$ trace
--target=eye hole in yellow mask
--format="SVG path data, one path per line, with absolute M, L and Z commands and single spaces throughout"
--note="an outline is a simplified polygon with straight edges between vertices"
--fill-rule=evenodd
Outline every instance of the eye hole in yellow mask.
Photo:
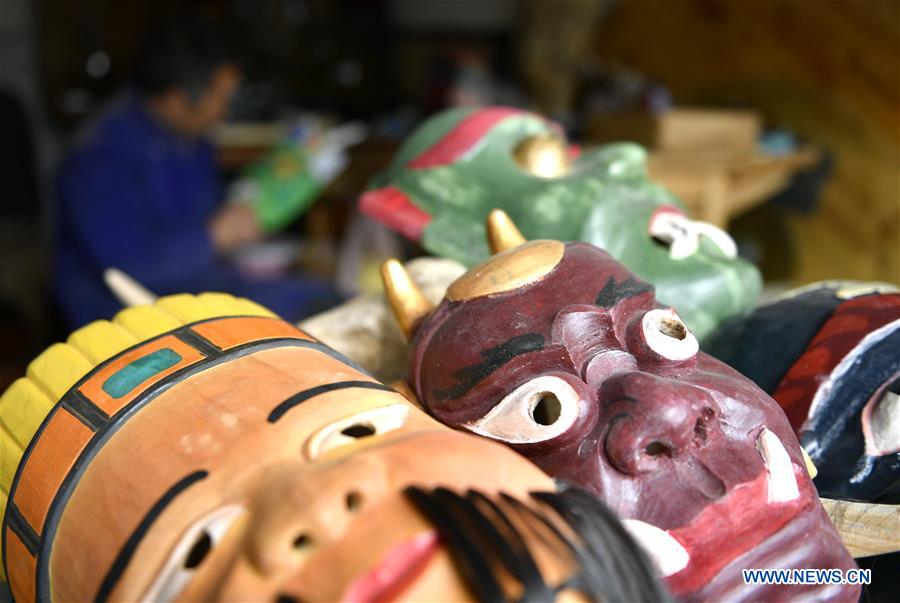
M 141 600 L 142 603 L 165 603 L 175 600 L 187 586 L 205 559 L 222 539 L 235 520 L 245 511 L 239 505 L 229 505 L 210 513 L 193 524 L 182 537 L 169 556 L 154 582 Z
M 513 155 L 517 164 L 524 170 L 536 176 L 544 178 L 555 178 L 564 176 L 570 172 L 571 164 L 566 143 L 562 138 L 551 134 L 540 134 L 526 137 L 513 148 Z
M 391 404 L 360 412 L 331 423 L 314 434 L 307 443 L 306 453 L 309 459 L 314 460 L 331 451 L 372 437 L 376 437 L 405 426 L 409 413 L 409 407 L 405 404 Z

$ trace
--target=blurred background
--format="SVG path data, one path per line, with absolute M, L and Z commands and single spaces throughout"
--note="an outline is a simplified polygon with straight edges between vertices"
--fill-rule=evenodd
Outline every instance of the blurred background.
M 677 193 L 698 217 L 730 230 L 742 254 L 760 267 L 770 292 L 822 279 L 900 281 L 900 1 L 886 0 L 227 0 L 212 1 L 162 0 L 0 0 L 0 160 L 3 198 L 0 215 L 0 390 L 17 377 L 33 354 L 92 317 L 70 307 L 93 308 L 88 289 L 58 272 L 79 270 L 62 232 L 81 220 L 115 231 L 115 219 L 99 215 L 73 216 L 66 194 L 91 196 L 92 175 L 66 159 L 90 138 L 92 122 L 132 88 L 147 39 L 162 26 L 202 18 L 227 42 L 227 54 L 213 55 L 211 66 L 234 65 L 240 78 L 222 80 L 228 115 L 194 139 L 211 139 L 212 163 L 223 203 L 243 185 L 286 139 L 321 157 L 302 206 L 292 215 L 273 215 L 265 232 L 241 232 L 239 218 L 217 210 L 206 234 L 242 273 L 264 280 L 294 274 L 290 290 L 259 293 L 276 306 L 299 287 L 307 299 L 313 290 L 320 303 L 296 306 L 297 314 L 313 312 L 369 286 L 365 248 L 412 256 L 417 250 L 359 222 L 354 204 L 373 176 L 388 164 L 403 139 L 421 119 L 453 105 L 504 104 L 535 109 L 562 123 L 572 139 L 583 146 L 627 138 L 648 146 L 650 175 Z M 154 111 L 177 111 L 177 102 L 154 88 Z M 195 254 L 187 243 L 173 263 L 188 262 Z M 138 255 L 124 235 L 122 253 Z M 144 283 L 161 294 L 166 286 Z

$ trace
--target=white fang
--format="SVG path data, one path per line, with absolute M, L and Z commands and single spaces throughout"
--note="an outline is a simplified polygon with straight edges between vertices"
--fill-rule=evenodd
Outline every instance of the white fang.
M 767 428 L 763 428 L 757 440 L 757 449 L 763 459 L 768 471 L 768 495 L 767 499 L 769 503 L 786 502 L 798 498 L 799 492 L 792 462 L 779 438 Z
M 635 539 L 654 562 L 663 578 L 670 576 L 684 569 L 688 564 L 690 557 L 685 548 L 673 537 L 666 531 L 650 524 L 636 519 L 625 519 L 621 522 L 631 536 Z

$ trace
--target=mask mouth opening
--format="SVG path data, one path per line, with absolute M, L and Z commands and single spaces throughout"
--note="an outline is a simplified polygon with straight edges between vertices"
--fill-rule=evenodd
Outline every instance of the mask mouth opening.
M 736 244 L 730 235 L 720 228 L 706 222 L 691 220 L 679 209 L 673 206 L 662 206 L 655 211 L 648 222 L 648 233 L 654 243 L 668 250 L 669 257 L 674 260 L 681 260 L 692 256 L 700 252 L 701 238 L 709 242 L 721 256 L 728 260 L 733 260 L 738 257 Z

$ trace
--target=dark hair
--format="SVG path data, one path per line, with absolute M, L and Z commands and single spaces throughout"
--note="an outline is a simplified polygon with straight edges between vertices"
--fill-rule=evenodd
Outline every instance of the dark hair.
M 610 510 L 595 496 L 578 487 L 566 486 L 559 492 L 532 492 L 530 504 L 505 494 L 492 499 L 477 491 L 469 490 L 464 497 L 445 488 L 427 489 L 411 486 L 405 490 L 407 497 L 438 531 L 460 574 L 478 601 L 501 602 L 509 601 L 536 602 L 552 601 L 559 592 L 568 589 L 579 591 L 592 601 L 608 603 L 672 601 L 671 597 L 658 578 L 653 565 Z M 565 556 L 573 560 L 576 567 L 574 574 L 559 585 L 547 584 L 522 533 L 523 526 L 540 537 L 543 544 L 558 557 Z M 506 592 L 499 578 L 502 574 L 513 578 L 519 586 L 517 593 Z
M 179 89 L 196 98 L 206 89 L 215 70 L 224 65 L 235 63 L 236 59 L 220 30 L 212 21 L 196 16 L 184 16 L 160 25 L 149 32 L 145 39 L 138 57 L 135 81 L 137 88 L 145 95 L 157 95 L 172 89 Z

